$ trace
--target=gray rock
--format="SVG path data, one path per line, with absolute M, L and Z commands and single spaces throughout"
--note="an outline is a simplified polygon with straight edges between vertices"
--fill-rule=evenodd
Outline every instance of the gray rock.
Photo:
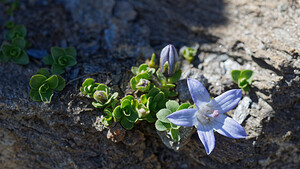
M 249 109 L 250 105 L 252 102 L 252 100 L 247 96 L 245 96 L 239 103 L 237 107 L 234 111 L 233 119 L 239 123 L 242 124 L 243 122 L 247 117 L 250 114 Z

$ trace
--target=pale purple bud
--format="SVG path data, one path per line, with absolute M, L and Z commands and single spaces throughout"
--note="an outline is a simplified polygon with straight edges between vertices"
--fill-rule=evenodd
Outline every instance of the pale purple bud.
M 172 75 L 174 74 L 176 70 L 175 71 L 177 61 L 179 60 L 178 55 L 178 54 L 175 47 L 172 45 L 170 44 L 168 45 L 162 49 L 160 56 L 160 68 L 162 73 L 166 73 L 168 75 Z M 165 67 L 166 66 L 168 67 Z

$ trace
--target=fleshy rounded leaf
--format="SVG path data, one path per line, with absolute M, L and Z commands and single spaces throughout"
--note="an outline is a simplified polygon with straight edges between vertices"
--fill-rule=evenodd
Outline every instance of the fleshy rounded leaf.
M 137 90 L 136 86 L 138 82 L 137 82 L 135 77 L 132 77 L 130 81 L 130 85 L 133 90 Z
M 65 50 L 65 52 L 66 54 L 71 56 L 75 59 L 76 59 L 77 53 L 76 49 L 73 47 L 67 47 Z
M 52 47 L 51 50 L 51 54 L 53 58 L 53 59 L 57 65 L 57 61 L 60 56 L 64 56 L 65 54 L 65 53 L 64 49 L 57 47 Z
M 165 123 L 159 120 L 158 119 L 155 123 L 155 126 L 158 131 L 165 131 L 170 129 L 171 127 L 169 123 Z
M 57 75 L 61 74 L 65 72 L 64 67 L 58 66 L 60 65 L 52 64 L 51 70 L 53 74 L 57 74 Z
M 131 67 L 131 72 L 135 75 L 136 75 L 140 72 L 138 70 L 140 69 L 137 67 L 133 67 L 135 66 Z
M 49 69 L 43 68 L 39 69 L 36 73 L 36 74 L 40 74 L 45 76 L 47 78 L 51 77 L 50 76 L 50 74 L 48 70 Z
M 181 70 L 176 71 L 178 72 L 174 72 L 176 73 L 172 76 L 168 78 L 168 83 L 176 83 L 180 78 L 182 73 Z
M 96 89 L 98 91 L 103 91 L 107 93 L 108 95 L 109 93 L 109 89 L 106 85 L 102 84 L 99 84 Z
M 161 109 L 156 115 L 159 120 L 165 123 L 170 123 L 170 122 L 167 117 L 169 115 L 173 113 L 168 109 Z
M 166 108 L 170 110 L 171 112 L 175 112 L 178 108 L 179 107 L 179 103 L 173 100 L 168 100 L 170 101 L 166 102 Z
M 29 84 L 32 89 L 37 89 L 37 91 L 44 82 L 47 78 L 43 75 L 35 75 L 31 77 L 30 82 Z
M 75 58 L 69 55 L 64 56 L 66 57 L 68 61 L 66 65 L 66 67 L 71 66 L 73 66 L 77 64 L 77 62 Z
M 47 79 L 46 82 L 49 86 L 50 89 L 55 89 L 58 85 L 58 79 L 56 75 L 53 75 Z
M 232 70 L 231 75 L 233 80 L 237 83 L 238 83 L 238 80 L 240 76 L 241 71 L 239 70 Z
M 123 127 L 128 130 L 132 129 L 134 127 L 134 123 L 130 122 L 124 117 L 123 117 L 120 122 Z
M 139 117 L 137 112 L 135 111 L 131 111 L 130 116 L 126 116 L 125 119 L 126 117 L 128 121 L 135 123 L 138 119 Z
M 21 52 L 21 55 L 17 58 L 12 58 L 13 62 L 17 64 L 25 65 L 29 63 L 29 58 L 27 54 L 23 49 Z
M 150 67 L 146 64 L 141 64 L 138 69 L 138 72 L 141 73 L 146 72 L 148 67 Z
M 64 89 L 65 85 L 65 81 L 61 76 L 57 75 L 58 80 L 58 84 L 56 88 L 53 90 L 58 91 L 62 91 Z
M 176 111 L 179 111 L 180 110 L 189 108 L 190 104 L 191 103 L 184 103 L 180 105 Z
M 172 127 L 170 130 L 171 138 L 175 141 L 180 141 L 180 134 L 178 129 L 173 129 Z
M 36 89 L 32 89 L 30 92 L 30 98 L 34 101 L 42 101 L 38 90 Z
M 98 102 L 92 102 L 92 105 L 96 108 L 104 108 L 105 106 L 105 104 Z
M 15 38 L 12 40 L 12 44 L 19 47 L 19 48 L 24 49 L 26 44 L 26 40 L 25 42 L 24 38 L 20 37 L 19 38 Z
M 45 84 L 43 84 L 39 89 L 39 93 L 42 101 L 45 103 L 50 103 L 53 95 L 53 91 L 50 89 L 46 91 L 42 91 L 43 85 L 47 85 Z
M 114 109 L 113 114 L 113 115 L 117 120 L 118 118 L 118 120 L 122 118 L 123 114 L 120 106 L 118 106 Z

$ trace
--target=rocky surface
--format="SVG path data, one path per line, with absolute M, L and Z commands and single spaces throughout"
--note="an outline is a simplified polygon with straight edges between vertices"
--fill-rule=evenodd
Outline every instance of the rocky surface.
M 188 1 L 172 0 L 135 1 L 117 0 L 96 1 L 88 0 L 75 0 L 71 2 L 64 0 L 30 0 L 21 2 L 20 9 L 15 12 L 14 17 L 7 17 L 5 10 L 0 10 L 0 24 L 3 25 L 6 20 L 12 20 L 19 24 L 24 24 L 28 30 L 28 39 L 33 45 L 33 49 L 49 52 L 50 46 L 74 46 L 78 51 L 78 64 L 67 71 L 64 76 L 68 83 L 63 91 L 54 95 L 51 104 L 36 103 L 29 99 L 29 79 L 43 64 L 39 58 L 31 58 L 30 65 L 22 66 L 11 63 L 0 63 L 0 168 L 298 168 L 300 161 L 299 149 L 300 123 L 300 57 L 299 34 L 300 18 L 300 2 L 296 0 L 261 1 L 249 0 L 232 1 L 226 0 L 192 0 Z M 109 129 L 100 124 L 103 113 L 93 108 L 89 99 L 80 95 L 79 88 L 85 77 L 93 77 L 99 82 L 112 86 L 112 90 L 123 92 L 130 77 L 129 70 L 131 66 L 142 62 L 154 52 L 158 54 L 164 45 L 171 43 L 178 48 L 187 45 L 191 45 L 195 42 L 199 44 L 199 54 L 191 64 L 182 60 L 183 77 L 177 87 L 180 101 L 190 100 L 184 79 L 190 77 L 197 79 L 204 83 L 213 97 L 238 86 L 231 80 L 230 71 L 234 69 L 251 69 L 256 73 L 249 93 L 244 93 L 244 97 L 235 110 L 227 113 L 241 123 L 249 136 L 245 139 L 235 140 L 216 134 L 216 147 L 208 157 L 196 133 L 192 135 L 189 142 L 176 151 L 165 146 L 152 125 L 143 122 L 138 124 L 130 131 L 125 131 L 117 125 Z M 8 8 L 0 3 L 0 9 Z

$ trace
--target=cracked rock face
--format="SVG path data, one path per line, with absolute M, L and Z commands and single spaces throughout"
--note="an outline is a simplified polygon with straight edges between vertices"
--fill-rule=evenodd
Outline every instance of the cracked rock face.
M 300 2 L 290 0 L 268 1 L 192 0 L 188 1 L 174 0 L 133 1 L 109 0 L 105 1 L 79 0 L 68 1 L 62 0 L 32 0 L 21 3 L 20 9 L 15 12 L 13 19 L 16 23 L 26 25 L 28 32 L 27 39 L 33 44 L 32 48 L 49 52 L 50 46 L 73 46 L 78 50 L 77 65 L 68 70 L 63 76 L 68 84 L 62 92 L 54 94 L 51 104 L 33 102 L 29 97 L 29 79 L 38 69 L 45 66 L 39 58 L 31 58 L 29 65 L 22 66 L 11 63 L 0 63 L 0 168 L 208 168 L 298 168 L 300 161 L 299 153 L 300 85 L 300 57 L 299 36 Z M 87 74 L 98 82 L 108 85 L 115 91 L 119 91 L 121 96 L 126 92 L 130 75 L 130 67 L 142 62 L 155 51 L 157 55 L 166 44 L 173 43 L 178 50 L 182 46 L 199 43 L 199 54 L 190 65 L 181 58 L 183 76 L 177 87 L 180 101 L 191 101 L 184 79 L 188 77 L 197 79 L 204 83 L 213 98 L 232 88 L 238 88 L 231 78 L 229 73 L 234 69 L 250 69 L 254 71 L 254 78 L 249 92 L 244 94 L 238 106 L 227 114 L 237 120 L 246 130 L 248 137 L 244 139 L 231 139 L 215 133 L 217 143 L 214 150 L 208 157 L 196 133 L 189 137 L 189 141 L 177 151 L 167 148 L 156 132 L 154 125 L 143 122 L 136 125 L 134 129 L 126 132 L 118 126 L 107 128 L 100 123 L 103 112 L 91 106 L 91 99 L 82 96 L 79 92 L 79 88 Z M 4 10 L 0 10 L 0 24 L 3 25 L 7 16 Z M 0 9 L 8 9 L 1 2 Z M 4 36 L 0 36 L 1 43 Z

